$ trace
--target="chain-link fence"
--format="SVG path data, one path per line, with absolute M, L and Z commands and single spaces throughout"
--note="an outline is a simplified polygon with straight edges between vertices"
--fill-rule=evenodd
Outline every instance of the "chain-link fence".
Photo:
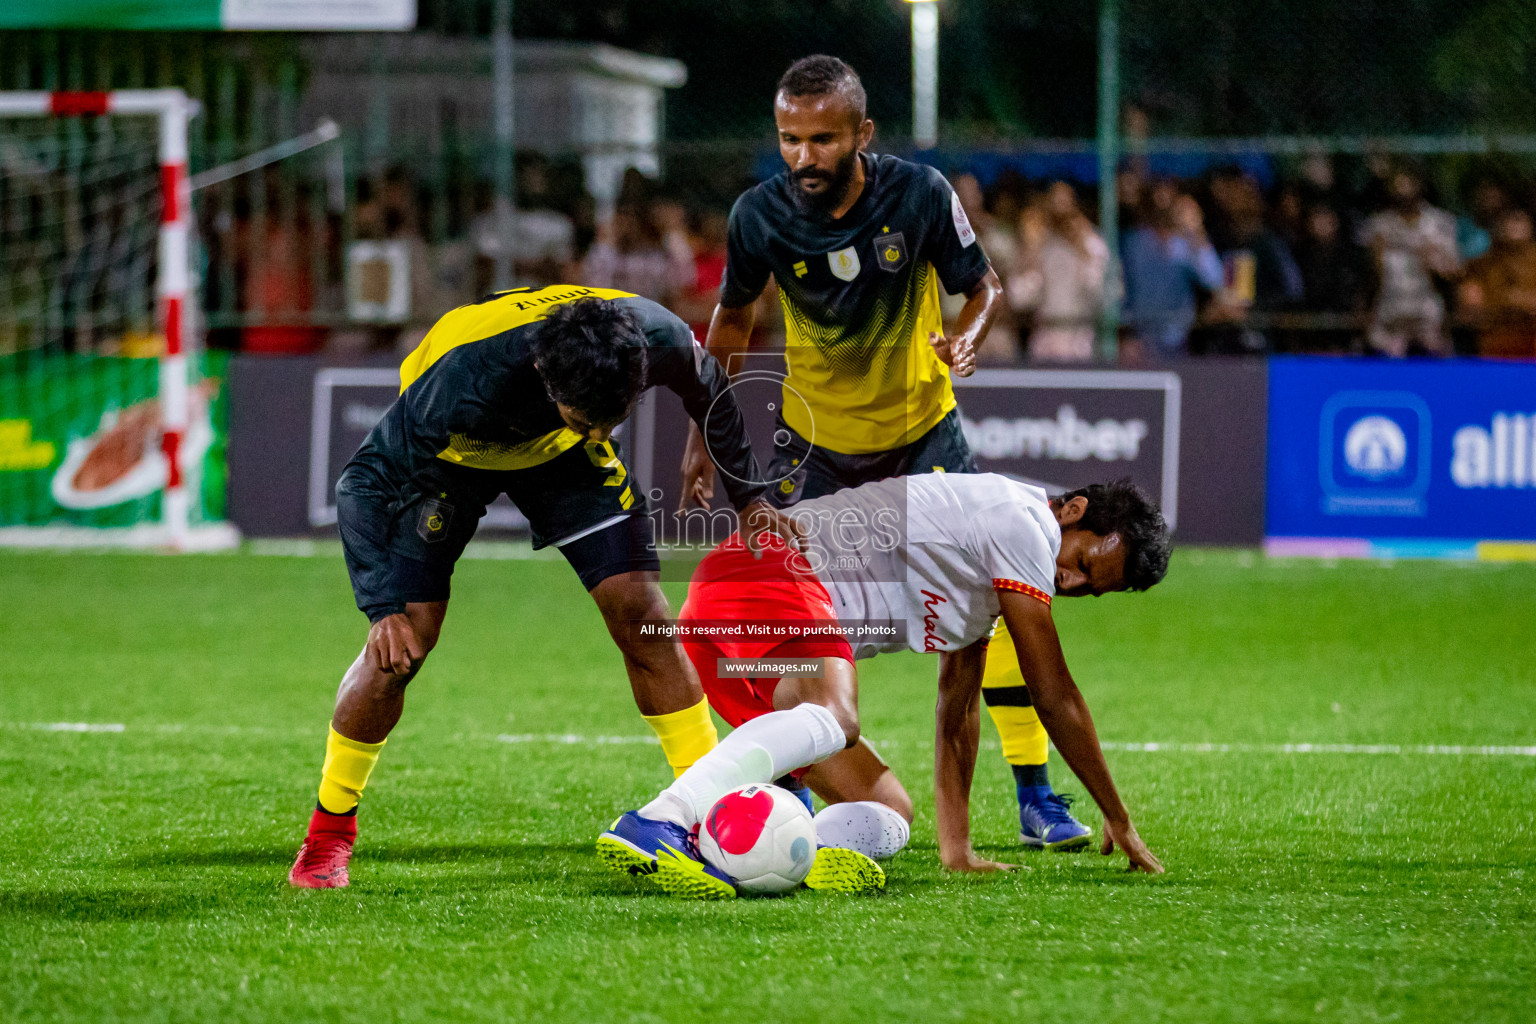
M 944 0 L 940 36 L 940 147 L 921 154 L 955 179 L 1009 288 L 1010 308 L 987 353 L 994 360 L 1082 357 L 1082 338 L 1108 304 L 1121 309 L 1127 352 L 1146 355 L 1303 349 L 1519 353 L 1536 300 L 1536 261 L 1522 216 L 1535 200 L 1536 14 L 1515 0 L 1380 2 L 1121 5 L 1119 61 L 1122 169 L 1117 186 L 1120 231 L 1094 243 L 1100 186 L 1095 142 L 1098 12 L 1095 5 L 1026 5 L 1000 0 Z M 740 189 L 777 171 L 769 102 L 782 66 L 808 52 L 837 52 L 864 75 L 880 150 L 909 154 L 910 56 L 905 3 L 839 0 L 727 5 L 680 0 L 675 4 L 517 5 L 517 214 L 504 219 L 494 185 L 492 0 L 423 0 L 416 31 L 405 35 L 13 32 L 0 36 L 0 88 L 91 89 L 179 84 L 203 104 L 192 130 L 193 172 L 216 168 L 336 123 L 340 137 L 202 188 L 195 194 L 204 316 L 213 345 L 259 351 L 364 350 L 402 345 L 445 309 L 483 293 L 509 249 L 519 281 L 581 276 L 593 243 L 660 257 L 635 272 L 696 321 L 706 316 L 723 214 Z M 574 39 L 599 46 L 527 42 Z

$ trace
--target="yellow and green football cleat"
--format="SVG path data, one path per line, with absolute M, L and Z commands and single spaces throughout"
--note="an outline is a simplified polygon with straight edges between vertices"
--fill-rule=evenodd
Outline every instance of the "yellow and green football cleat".
M 722 872 L 689 855 L 668 847 L 657 851 L 655 872 L 650 876 L 652 882 L 671 895 L 688 899 L 710 900 L 731 899 L 737 896 L 737 889 Z
M 820 847 L 817 852 L 813 865 L 804 882 L 809 889 L 863 895 L 876 893 L 884 889 L 886 882 L 885 873 L 877 862 L 856 850 L 833 847 Z
M 686 847 L 691 841 L 691 834 L 681 826 L 671 822 L 644 818 L 633 810 L 620 816 L 596 841 L 596 852 L 603 863 L 613 871 L 634 876 L 647 876 L 656 872 L 656 856 L 658 852 L 671 846 Z

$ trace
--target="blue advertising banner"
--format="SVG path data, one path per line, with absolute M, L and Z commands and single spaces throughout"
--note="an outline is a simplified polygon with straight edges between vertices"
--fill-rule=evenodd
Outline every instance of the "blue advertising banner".
M 1505 558 L 1536 557 L 1536 364 L 1474 360 L 1420 361 L 1278 357 L 1270 363 L 1266 547 L 1270 553 L 1357 556 Z

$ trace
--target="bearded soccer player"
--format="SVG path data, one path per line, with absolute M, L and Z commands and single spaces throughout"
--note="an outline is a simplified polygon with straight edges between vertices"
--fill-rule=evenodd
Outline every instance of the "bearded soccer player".
M 797 61 L 780 80 L 773 108 L 785 172 L 740 196 L 731 215 L 725 276 L 706 346 L 727 368 L 736 369 L 754 324 L 753 303 L 771 275 L 777 282 L 785 319 L 788 372 L 778 415 L 769 499 L 781 507 L 889 476 L 935 472 L 974 473 L 977 468 L 962 432 L 950 372 L 966 377 L 974 371 L 975 353 L 999 309 L 1003 291 L 950 184 L 933 168 L 866 152 L 874 131 L 859 76 L 840 59 L 819 55 Z M 1052 790 L 1047 769 L 1048 739 L 1012 656 L 1010 632 L 1004 627 L 994 643 L 983 692 L 1015 777 L 1023 844 L 1059 850 L 1086 849 L 1092 835 Z M 683 502 L 706 505 L 713 496 L 713 472 L 704 438 L 694 430 L 683 463 Z M 942 329 L 938 285 L 967 298 L 950 337 Z
M 969 796 L 977 749 L 983 662 L 999 614 L 1017 642 L 1012 654 L 1058 747 L 1105 815 L 1103 853 L 1124 849 L 1133 870 L 1163 870 L 1138 836 L 1105 764 L 1088 709 L 1067 668 L 1051 614 L 1052 598 L 1148 589 L 1165 576 L 1169 552 L 1168 529 L 1159 511 L 1128 481 L 1097 485 L 1048 500 L 1044 491 L 996 474 L 927 474 L 870 483 L 800 503 L 793 512 L 804 531 L 803 553 L 774 543 L 759 560 L 733 537 L 700 562 L 677 623 L 713 708 L 737 728 L 649 804 L 620 816 L 598 840 L 598 853 L 611 868 L 649 877 L 669 893 L 696 898 L 734 897 L 733 880 L 701 859 L 693 834 L 716 801 L 732 789 L 804 769 L 807 781 L 832 801 L 815 819 L 819 849 L 805 883 L 811 887 L 863 893 L 884 886 L 877 860 L 904 846 L 912 814 L 905 790 L 860 738 L 856 660 L 902 648 L 939 653 L 939 689 L 936 715 L 935 800 L 940 856 L 946 869 L 983 872 L 1009 867 L 976 856 L 969 839 Z M 805 662 L 820 659 L 821 675 L 729 677 L 719 671 L 754 662 Z M 731 635 L 717 627 L 732 622 L 757 626 Z
M 669 762 L 680 772 L 715 745 L 716 734 L 696 675 L 677 644 L 635 643 L 633 624 L 668 622 L 644 495 L 637 492 L 610 436 L 646 388 L 662 385 L 678 395 L 726 470 L 730 495 L 754 544 L 765 529 L 794 542 L 794 525 L 762 500 L 760 477 L 724 372 L 693 340 L 685 323 L 655 303 L 620 291 L 563 285 L 503 292 L 445 314 L 401 366 L 401 394 L 347 465 L 337 485 L 338 521 L 357 604 L 372 623 L 365 647 L 342 679 L 330 727 L 315 812 L 288 880 L 297 887 L 347 886 L 359 797 L 403 708 L 405 691 L 436 643 L 448 606 L 452 570 L 490 502 L 505 492 L 529 520 L 534 547 L 557 546 L 587 587 L 621 653 L 638 708 L 657 733 Z

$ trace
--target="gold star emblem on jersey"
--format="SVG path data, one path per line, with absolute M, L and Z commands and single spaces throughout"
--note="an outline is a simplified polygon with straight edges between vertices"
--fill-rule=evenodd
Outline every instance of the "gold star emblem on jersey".
M 793 272 L 797 278 L 803 278 L 808 272 L 808 267 L 804 260 L 796 261 L 792 266 Z
M 855 246 L 850 246 L 843 249 L 828 253 L 829 266 L 833 275 L 839 279 L 849 282 L 853 281 L 858 275 L 861 268 L 859 257 Z
M 908 255 L 903 235 L 899 231 L 879 235 L 875 241 L 875 251 L 877 255 L 877 265 L 883 270 L 894 273 L 906 264 Z

